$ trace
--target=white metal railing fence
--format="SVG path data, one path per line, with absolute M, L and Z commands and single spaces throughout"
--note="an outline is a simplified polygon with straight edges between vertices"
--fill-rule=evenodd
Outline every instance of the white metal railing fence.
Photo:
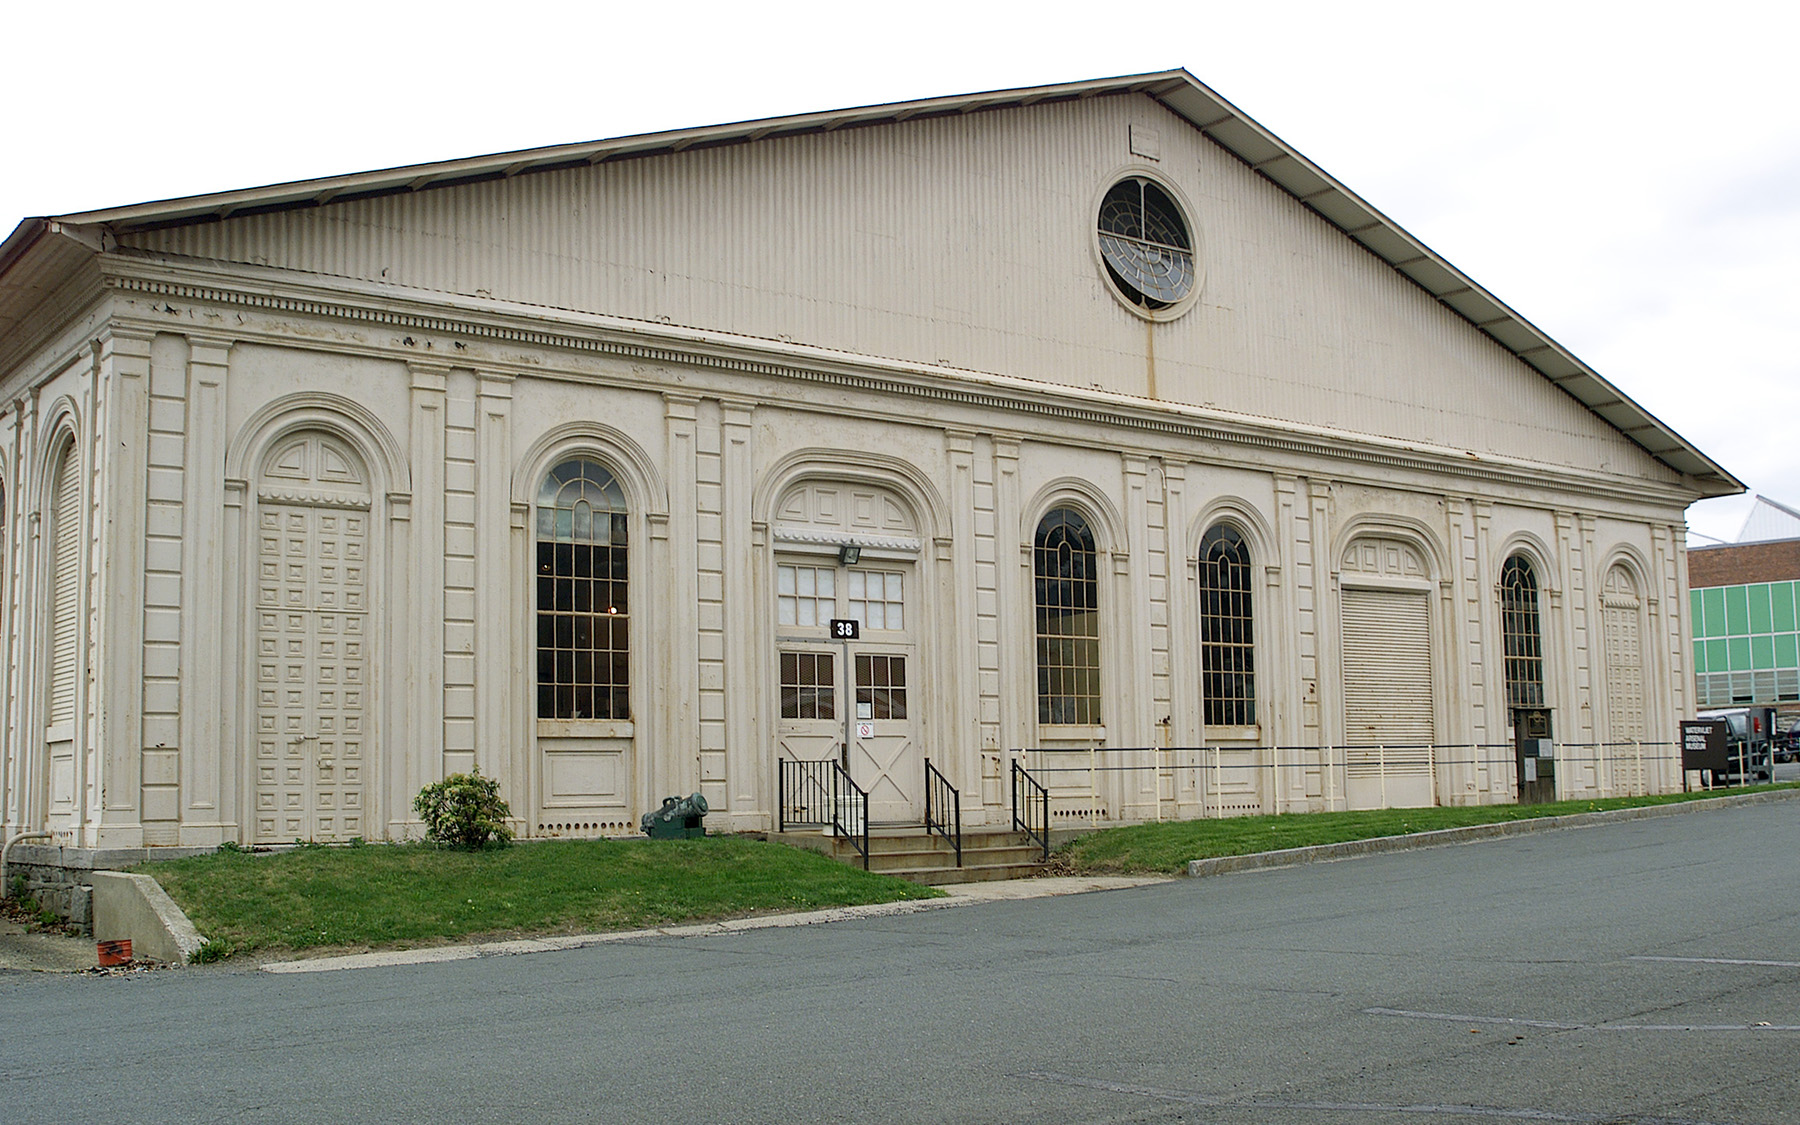
M 1051 793 L 1052 815 L 1065 823 L 1209 817 L 1269 813 L 1515 801 L 1519 793 L 1519 763 L 1513 744 L 1395 742 L 1316 745 L 1206 745 L 1190 747 L 1031 747 L 1012 750 L 1010 758 Z M 1685 784 L 1679 743 L 1635 740 L 1603 743 L 1554 742 L 1548 759 L 1554 763 L 1556 799 L 1639 796 L 1680 790 Z

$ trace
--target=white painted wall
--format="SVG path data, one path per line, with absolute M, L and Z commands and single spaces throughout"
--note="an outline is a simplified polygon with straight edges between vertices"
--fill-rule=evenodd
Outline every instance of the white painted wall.
M 581 835 L 626 831 L 665 794 L 705 792 L 718 827 L 767 828 L 774 800 L 776 503 L 790 486 L 819 479 L 882 487 L 911 509 L 920 740 L 962 792 L 969 824 L 1005 822 L 1012 751 L 1041 744 L 1139 754 L 1206 744 L 1169 775 L 1122 774 L 1069 803 L 1113 820 L 1341 805 L 1344 721 L 1340 600 L 1346 553 L 1361 536 L 1406 541 L 1418 551 L 1431 612 L 1438 740 L 1503 749 L 1508 739 L 1495 582 L 1508 552 L 1528 548 L 1541 563 L 1547 685 L 1560 739 L 1587 744 L 1607 738 L 1599 589 L 1616 562 L 1641 577 L 1650 738 L 1670 741 L 1688 700 L 1682 511 L 1694 491 L 1568 397 L 1146 99 L 1112 97 L 768 142 L 135 235 L 100 262 L 107 293 L 0 378 L 0 653 L 0 814 L 8 831 L 51 824 L 73 842 L 152 845 L 246 839 L 255 823 L 260 469 L 284 436 L 321 428 L 348 445 L 368 477 L 368 832 L 414 833 L 410 800 L 424 782 L 477 765 L 500 779 L 527 832 Z M 631 497 L 633 719 L 552 723 L 535 718 L 533 499 L 543 472 L 571 453 L 606 461 Z M 1160 130 L 1158 173 L 1181 192 L 1202 235 L 1207 287 L 1190 315 L 1155 327 L 1123 309 L 1093 259 L 1090 231 L 1097 195 L 1127 164 L 1128 126 Z M 1103 721 L 1089 729 L 1037 723 L 1030 536 L 1045 510 L 1066 502 L 1088 514 L 1101 550 Z M 45 457 L 64 417 L 92 474 L 85 493 L 83 697 L 65 760 L 50 764 L 42 731 Z M 1222 518 L 1244 528 L 1257 570 L 1258 724 L 1223 732 L 1201 726 L 1195 557 L 1205 528 Z M 1473 758 L 1442 763 L 1434 797 L 1453 803 L 1511 800 L 1507 769 Z M 1567 793 L 1605 790 L 1600 766 L 1568 772 Z

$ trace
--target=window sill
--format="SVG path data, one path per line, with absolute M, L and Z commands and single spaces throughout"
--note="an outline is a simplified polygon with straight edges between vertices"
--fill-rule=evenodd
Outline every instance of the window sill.
M 1037 728 L 1040 740 L 1073 741 L 1094 741 L 1103 742 L 1107 736 L 1105 725 L 1089 724 L 1064 724 L 1040 723 Z
M 1247 726 L 1209 726 L 1204 729 L 1203 737 L 1206 745 L 1245 743 L 1255 745 L 1261 742 L 1261 729 L 1257 724 Z
M 610 720 L 578 720 L 538 719 L 535 724 L 538 738 L 604 738 L 627 739 L 634 737 L 634 723 L 630 721 Z

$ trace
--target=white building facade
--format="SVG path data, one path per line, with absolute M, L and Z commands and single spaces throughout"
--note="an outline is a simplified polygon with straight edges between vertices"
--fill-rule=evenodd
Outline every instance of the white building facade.
M 1742 486 L 1566 352 L 1183 71 L 583 144 L 25 222 L 0 250 L 0 644 L 0 821 L 89 848 L 416 836 L 412 797 L 427 782 L 472 766 L 499 778 L 525 835 L 624 834 L 667 793 L 704 793 L 715 830 L 774 827 L 778 760 L 844 757 L 877 822 L 918 822 L 926 758 L 960 791 L 965 825 L 1007 824 L 1013 763 L 1039 770 L 1066 813 L 1093 821 L 1519 799 L 1515 720 L 1524 709 L 1551 715 L 1557 796 L 1679 788 L 1665 750 L 1692 704 L 1683 530 L 1686 504 Z M 861 624 L 849 645 L 827 635 L 832 618 Z

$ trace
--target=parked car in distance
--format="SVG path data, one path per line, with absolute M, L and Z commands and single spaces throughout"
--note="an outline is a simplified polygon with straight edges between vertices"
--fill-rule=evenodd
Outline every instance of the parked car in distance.
M 1727 724 L 1727 767 L 1721 771 L 1714 771 L 1713 783 L 1725 783 L 1735 780 L 1741 784 L 1773 781 L 1776 743 L 1781 740 L 1775 731 L 1774 709 L 1770 707 L 1741 707 L 1700 711 L 1696 716 L 1701 719 L 1724 720 Z
M 1776 761 L 1781 762 L 1793 761 L 1800 758 L 1800 720 L 1796 720 L 1789 728 L 1785 736 L 1778 744 L 1776 748 Z

